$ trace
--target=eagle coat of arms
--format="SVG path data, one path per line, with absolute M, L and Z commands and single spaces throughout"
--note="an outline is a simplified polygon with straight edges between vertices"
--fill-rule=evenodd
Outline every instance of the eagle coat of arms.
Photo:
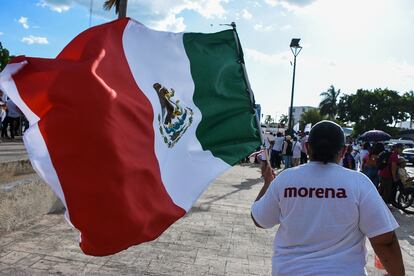
M 158 114 L 159 129 L 165 143 L 170 149 L 174 146 L 184 134 L 193 121 L 193 112 L 191 108 L 187 107 L 182 107 L 179 100 L 173 100 L 175 93 L 174 89 L 168 89 L 156 82 L 153 86 L 158 96 L 160 102 L 161 108 L 161 114 Z

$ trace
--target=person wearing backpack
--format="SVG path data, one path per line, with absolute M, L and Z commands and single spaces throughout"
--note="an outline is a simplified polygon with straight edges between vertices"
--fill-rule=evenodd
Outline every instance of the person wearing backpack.
M 368 176 L 378 190 L 379 180 L 378 170 L 379 170 L 377 163 L 378 163 L 378 157 L 380 153 L 384 151 L 384 146 L 382 143 L 378 143 L 373 146 L 369 148 L 369 152 L 368 155 L 366 155 L 362 161 L 361 170 L 362 168 L 362 173 L 363 173 Z
M 297 137 L 293 137 L 293 142 L 294 140 L 292 147 L 293 154 L 292 157 L 292 167 L 299 166 L 301 157 L 301 151 L 302 149 L 301 144 Z
M 292 139 L 290 135 L 287 135 L 283 144 L 283 148 L 282 151 L 284 163 L 285 165 L 285 169 L 290 168 L 292 165 L 292 161 L 293 151 L 291 139 Z
M 385 203 L 391 204 L 395 201 L 395 197 L 396 187 L 394 183 L 398 183 L 398 158 L 401 153 L 403 149 L 403 145 L 399 143 L 394 145 L 391 152 L 387 151 L 383 151 L 378 157 L 377 163 L 379 170 L 380 183 L 379 190 L 382 197 Z
M 346 149 L 346 152 L 342 161 L 343 163 L 343 167 L 353 170 L 357 169 L 356 168 L 355 159 L 351 154 L 353 149 L 352 145 L 348 145 Z

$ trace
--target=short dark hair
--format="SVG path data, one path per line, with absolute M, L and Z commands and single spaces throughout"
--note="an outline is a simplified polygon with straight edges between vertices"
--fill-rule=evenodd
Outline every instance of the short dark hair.
M 371 146 L 369 142 L 365 142 L 363 145 L 363 149 L 365 150 L 369 150 Z
M 325 120 L 314 125 L 311 130 L 309 134 L 308 143 L 311 149 L 311 161 L 317 161 L 322 162 L 325 164 L 329 162 L 335 162 L 339 152 L 345 145 L 345 136 L 343 131 L 341 127 L 337 124 L 331 121 Z
M 377 155 L 378 155 L 385 150 L 385 147 L 383 143 L 377 142 L 379 143 L 374 144 L 372 154 Z
M 402 149 L 404 147 L 402 143 L 399 143 L 395 144 L 391 147 L 393 148 L 397 148 Z

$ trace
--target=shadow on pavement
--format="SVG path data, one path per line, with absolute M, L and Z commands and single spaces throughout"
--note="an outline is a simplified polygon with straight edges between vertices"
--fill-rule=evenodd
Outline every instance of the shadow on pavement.
M 219 196 L 215 196 L 207 197 L 211 200 L 205 201 L 192 207 L 191 212 L 205 212 L 209 211 L 211 206 L 213 203 L 230 196 L 239 192 L 243 190 L 250 190 L 254 185 L 262 183 L 263 180 L 260 178 L 256 178 L 258 179 L 247 179 L 239 184 L 235 184 L 230 186 L 234 188 L 236 188 L 232 191 Z
M 398 210 L 396 210 L 392 212 L 392 213 L 396 219 L 400 226 L 396 231 L 397 231 L 397 235 L 400 240 L 402 239 L 407 241 L 410 245 L 414 246 L 414 215 L 409 215 L 402 212 Z

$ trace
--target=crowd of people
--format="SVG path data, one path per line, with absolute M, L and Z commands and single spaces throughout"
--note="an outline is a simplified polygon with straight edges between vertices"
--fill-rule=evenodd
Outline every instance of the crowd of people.
M 21 126 L 23 122 L 24 129 L 27 129 L 27 121 L 19 109 L 11 99 L 9 99 L 0 89 L 0 121 L 1 141 L 6 140 L 14 140 L 17 135 L 21 135 L 23 131 Z
M 403 144 L 396 144 L 386 147 L 384 143 L 380 142 L 371 143 L 369 142 L 358 143 L 357 141 L 348 141 L 344 155 L 340 163 L 344 167 L 353 170 L 359 171 L 366 175 L 372 182 L 384 200 L 388 204 L 392 204 L 399 184 L 406 188 L 413 187 L 414 177 L 410 177 L 405 168 L 408 161 L 401 156 L 403 148 Z M 285 169 L 307 163 L 308 159 L 307 147 L 305 145 L 308 141 L 309 133 L 305 132 L 299 133 L 293 137 L 289 135 L 283 135 L 280 131 L 276 134 L 271 134 L 265 137 L 265 145 L 272 169 Z
M 282 132 L 277 132 L 279 133 L 273 135 L 275 139 L 269 139 L 267 136 L 265 140 L 266 147 L 270 156 L 270 161 L 272 168 L 280 169 L 282 164 L 284 165 L 284 168 L 288 168 L 297 166 L 308 162 L 307 154 L 307 150 L 305 144 L 308 138 L 308 133 L 302 133 L 292 138 L 290 135 L 283 136 Z

